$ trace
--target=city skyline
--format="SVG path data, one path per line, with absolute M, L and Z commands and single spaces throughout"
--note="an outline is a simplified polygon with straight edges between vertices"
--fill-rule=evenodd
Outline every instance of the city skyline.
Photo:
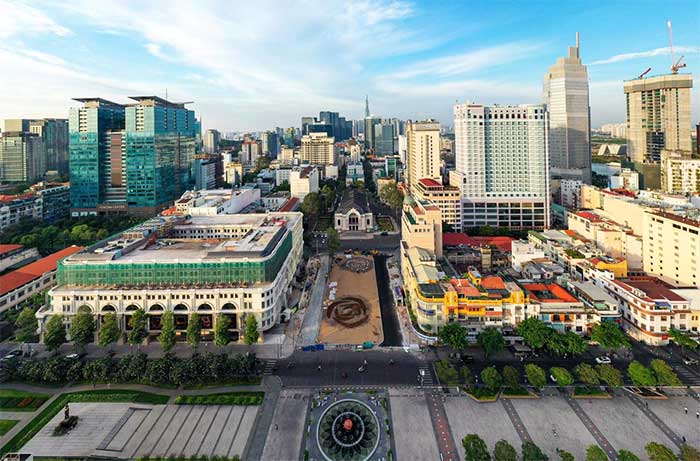
M 645 8 L 628 8 L 627 2 L 585 7 L 543 2 L 522 10 L 516 5 L 492 5 L 482 2 L 466 6 L 404 1 L 353 2 L 327 2 L 308 8 L 262 2 L 230 9 L 214 1 L 204 6 L 127 3 L 95 10 L 88 3 L 14 2 L 0 0 L 0 56 L 5 68 L 0 87 L 0 119 L 26 117 L 66 117 L 72 98 L 100 96 L 123 103 L 127 94 L 154 94 L 174 100 L 195 100 L 192 108 L 201 114 L 203 127 L 228 131 L 260 131 L 276 126 L 297 126 L 301 115 L 327 110 L 338 111 L 353 119 L 363 118 L 366 93 L 373 115 L 411 119 L 434 118 L 449 126 L 454 102 L 476 101 L 486 104 L 542 103 L 542 74 L 573 43 L 576 31 L 581 33 L 581 57 L 589 72 L 592 126 L 625 120 L 623 80 L 634 78 L 651 66 L 653 75 L 668 73 L 671 62 L 665 19 L 673 20 L 676 55 L 685 54 L 688 73 L 697 72 L 700 62 L 700 42 L 696 35 L 700 7 L 691 1 L 655 6 L 658 14 L 648 15 Z M 694 93 L 692 103 L 693 123 L 700 117 L 700 97 Z

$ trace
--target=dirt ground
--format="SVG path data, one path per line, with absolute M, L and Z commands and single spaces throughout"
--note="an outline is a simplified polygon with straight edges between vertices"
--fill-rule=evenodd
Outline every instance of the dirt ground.
M 353 257 L 368 259 L 373 266 L 369 271 L 362 273 L 356 273 L 342 268 L 334 262 L 326 286 L 325 301 L 327 301 L 329 293 L 328 284 L 338 282 L 335 300 L 348 296 L 360 298 L 366 303 L 369 310 L 369 318 L 367 322 L 354 328 L 348 328 L 327 317 L 327 306 L 324 304 L 318 339 L 318 343 L 343 344 L 361 344 L 367 341 L 372 341 L 375 345 L 383 342 L 383 335 L 380 308 L 378 296 L 376 277 L 372 258 L 367 258 L 360 256 Z

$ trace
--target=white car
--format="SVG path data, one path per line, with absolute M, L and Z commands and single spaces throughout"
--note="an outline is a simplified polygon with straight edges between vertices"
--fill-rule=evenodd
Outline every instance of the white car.
M 551 374 L 550 375 L 550 379 L 555 383 L 557 383 L 557 381 L 555 377 Z
M 599 356 L 595 358 L 596 363 L 601 364 L 611 364 L 611 360 L 610 357 L 606 356 Z

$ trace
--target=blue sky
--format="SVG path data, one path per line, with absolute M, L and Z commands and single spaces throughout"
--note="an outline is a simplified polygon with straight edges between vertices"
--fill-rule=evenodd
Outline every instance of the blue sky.
M 335 110 L 352 119 L 363 116 L 364 94 L 369 94 L 372 113 L 383 117 L 434 118 L 452 125 L 452 106 L 456 100 L 486 103 L 540 103 L 542 78 L 548 67 L 574 43 L 576 30 L 581 33 L 581 56 L 589 70 L 593 126 L 625 120 L 622 80 L 635 77 L 650 66 L 653 74 L 667 72 L 670 65 L 666 19 L 672 19 L 676 54 L 685 54 L 689 72 L 700 74 L 700 1 L 527 1 L 450 1 L 428 2 L 393 0 L 258 1 L 69 1 L 61 2 L 0 0 L 0 119 L 20 117 L 65 117 L 74 97 L 98 96 L 126 103 L 128 95 L 155 94 L 192 102 L 204 126 L 229 131 L 260 130 L 278 126 L 298 125 L 301 115 L 317 115 L 320 110 Z M 694 79 L 693 123 L 700 118 L 700 80 Z

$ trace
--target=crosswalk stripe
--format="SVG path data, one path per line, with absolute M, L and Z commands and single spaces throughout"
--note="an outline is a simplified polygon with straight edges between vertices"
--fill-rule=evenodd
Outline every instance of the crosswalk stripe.
M 267 376 L 272 375 L 274 367 L 275 367 L 277 361 L 273 359 L 268 359 L 266 360 L 265 361 L 265 365 L 263 373 L 263 375 Z

